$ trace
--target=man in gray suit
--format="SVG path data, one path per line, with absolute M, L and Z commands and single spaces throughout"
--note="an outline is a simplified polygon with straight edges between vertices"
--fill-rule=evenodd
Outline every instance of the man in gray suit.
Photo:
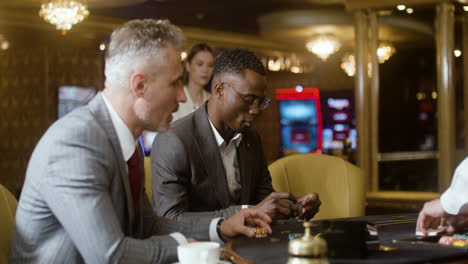
M 214 72 L 212 84 L 212 93 L 209 101 L 193 113 L 175 122 L 170 130 L 165 133 L 159 133 L 154 140 L 151 157 L 152 165 L 154 208 L 158 215 L 166 216 L 181 222 L 189 222 L 218 217 L 227 217 L 250 205 L 260 209 L 274 218 L 287 218 L 294 212 L 305 218 L 311 218 L 319 210 L 320 200 L 315 192 L 296 199 L 291 193 L 275 193 L 271 184 L 271 177 L 265 160 L 259 135 L 251 128 L 255 119 L 268 105 L 270 99 L 265 97 L 266 83 L 266 70 L 254 54 L 245 49 L 226 50 L 215 59 Z M 295 206 L 297 201 L 301 206 Z
M 178 103 L 185 100 L 181 81 L 182 71 L 179 54 L 184 40 L 181 30 L 165 21 L 148 20 L 132 20 L 113 32 L 106 57 L 106 80 L 104 92 L 100 93 L 86 106 L 76 110 L 53 124 L 38 143 L 31 158 L 16 216 L 10 256 L 11 263 L 170 263 L 176 261 L 176 248 L 178 244 L 188 242 L 181 232 L 200 240 L 228 238 L 241 234 L 253 236 L 256 228 L 246 226 L 262 225 L 271 233 L 268 223 L 271 219 L 261 211 L 245 210 L 226 220 L 218 219 L 205 219 L 193 225 L 186 225 L 155 216 L 143 189 L 144 178 L 140 152 L 136 140 L 143 130 L 166 130 L 171 120 L 171 113 L 177 109 Z

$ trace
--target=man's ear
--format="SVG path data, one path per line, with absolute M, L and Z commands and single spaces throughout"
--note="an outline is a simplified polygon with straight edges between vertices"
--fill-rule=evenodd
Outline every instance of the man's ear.
M 215 89 L 215 93 L 216 97 L 222 97 L 224 93 L 224 85 L 221 84 L 223 83 L 216 83 L 214 89 Z
M 135 73 L 131 76 L 130 81 L 130 89 L 132 94 L 136 97 L 142 97 L 146 90 L 148 81 L 145 75 L 141 73 Z

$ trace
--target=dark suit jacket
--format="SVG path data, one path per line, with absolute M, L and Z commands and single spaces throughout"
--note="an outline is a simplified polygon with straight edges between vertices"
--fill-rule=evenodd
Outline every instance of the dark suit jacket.
M 219 149 L 208 119 L 207 108 L 207 102 L 195 112 L 176 121 L 169 131 L 157 135 L 153 144 L 151 159 L 152 168 L 153 206 L 158 215 L 169 217 L 178 221 L 185 222 L 199 221 L 203 219 L 210 219 L 214 217 L 229 217 L 240 209 L 239 205 L 231 206 L 226 176 Z M 243 133 L 242 140 L 237 150 L 239 164 L 241 187 L 240 205 L 254 205 L 261 201 L 273 191 L 270 174 L 265 160 L 259 135 L 251 129 Z
M 177 242 L 170 236 L 152 236 L 166 234 L 176 231 L 202 239 L 208 239 L 210 221 L 191 226 L 160 217 L 156 217 L 142 187 L 139 194 L 141 203 L 136 208 L 133 204 L 126 165 L 117 135 L 101 94 L 98 94 L 88 105 L 74 111 L 56 122 L 49 128 L 36 147 L 29 163 L 25 182 L 15 218 L 15 229 L 12 240 L 10 259 L 12 263 L 171 263 L 177 260 Z

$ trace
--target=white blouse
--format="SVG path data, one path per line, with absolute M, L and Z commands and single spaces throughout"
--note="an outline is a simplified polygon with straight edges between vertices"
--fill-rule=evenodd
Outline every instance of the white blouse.
M 179 103 L 179 106 L 178 111 L 173 113 L 173 117 L 172 122 L 193 112 L 198 108 L 201 104 L 196 104 L 192 98 L 187 88 L 187 87 L 184 86 L 184 91 L 187 99 L 185 103 Z M 204 90 L 202 92 L 203 96 L 203 100 L 202 104 L 207 101 L 209 99 L 210 95 L 211 94 Z

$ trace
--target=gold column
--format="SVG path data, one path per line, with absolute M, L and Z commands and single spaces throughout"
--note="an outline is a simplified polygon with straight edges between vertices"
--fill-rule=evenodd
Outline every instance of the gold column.
M 438 99 L 437 103 L 438 115 L 438 147 L 439 155 L 438 164 L 439 186 L 439 192 L 443 191 L 449 186 L 453 169 L 453 162 L 455 158 L 455 114 L 454 110 L 455 104 L 454 96 L 453 65 L 454 35 L 454 6 L 450 3 L 445 2 L 437 5 L 436 26 L 437 69 L 437 81 Z
M 367 12 L 362 10 L 354 12 L 355 27 L 355 60 L 356 64 L 355 87 L 355 105 L 357 129 L 357 165 L 362 169 L 365 176 L 371 178 L 370 159 L 369 160 L 370 150 L 370 107 L 368 77 L 368 55 L 369 51 L 368 40 L 368 36 L 369 24 Z
M 468 12 L 465 12 L 465 14 L 463 20 L 463 49 L 462 47 L 463 53 L 463 64 L 464 72 L 463 76 L 464 86 L 464 124 L 465 146 L 465 156 L 468 155 Z
M 370 154 L 371 182 L 371 191 L 378 191 L 379 185 L 378 167 L 379 141 L 378 121 L 379 117 L 379 66 L 377 54 L 378 44 L 378 21 L 376 11 L 370 11 L 369 14 L 370 23 L 369 38 L 369 43 L 370 57 L 372 73 L 370 83 Z

